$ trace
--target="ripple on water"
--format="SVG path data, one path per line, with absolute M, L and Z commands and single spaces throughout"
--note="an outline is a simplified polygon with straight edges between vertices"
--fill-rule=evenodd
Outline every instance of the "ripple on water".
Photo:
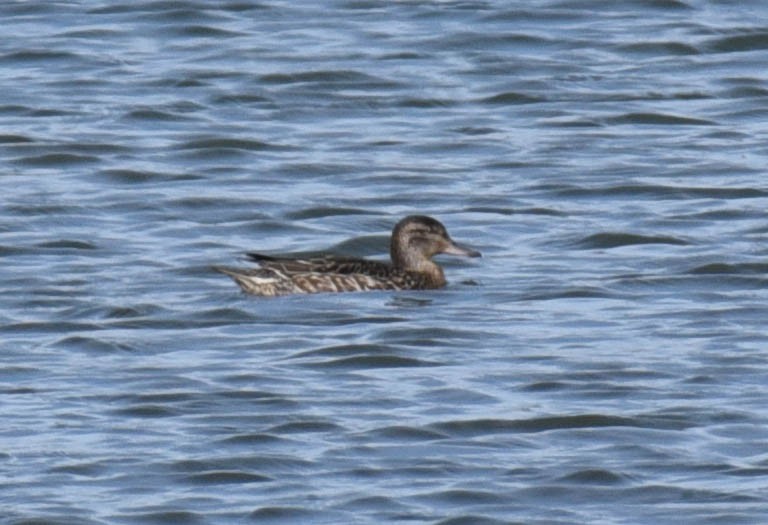
M 513 208 L 489 206 L 471 206 L 464 209 L 464 211 L 474 213 L 481 213 L 505 215 L 537 215 L 559 217 L 567 216 L 567 213 L 556 209 L 548 208 Z
M 292 434 L 315 433 L 340 432 L 344 431 L 343 427 L 334 423 L 328 421 L 310 420 L 306 420 L 302 421 L 295 421 L 278 425 L 268 429 L 268 431 L 278 434 Z
M 70 463 L 53 467 L 48 470 L 53 473 L 57 473 L 68 474 L 79 477 L 94 478 L 100 478 L 106 475 L 110 472 L 110 468 L 102 462 L 87 462 L 83 463 Z
M 88 155 L 69 153 L 49 153 L 31 156 L 27 156 L 15 159 L 14 162 L 23 165 L 35 167 L 57 167 L 69 165 L 88 163 L 94 163 L 100 161 L 99 157 Z
M 23 135 L 13 134 L 0 134 L 0 144 L 28 144 L 34 142 L 34 139 Z M 0 112 L 2 111 L 0 108 Z
M 238 471 L 214 470 L 190 475 L 183 478 L 183 482 L 193 484 L 200 484 L 208 486 L 215 485 L 240 484 L 259 483 L 274 481 L 272 477 L 251 473 L 246 473 Z
M 581 414 L 578 415 L 543 417 L 519 420 L 496 419 L 456 420 L 433 423 L 429 427 L 453 436 L 478 436 L 490 434 L 507 433 L 535 433 L 553 431 L 565 431 L 574 429 L 616 427 L 680 430 L 688 428 L 694 424 L 680 417 L 664 416 L 638 416 L 632 417 L 614 416 L 599 414 Z
M 249 449 L 253 447 L 267 447 L 293 443 L 293 441 L 285 439 L 282 437 L 266 433 L 251 433 L 247 434 L 238 434 L 223 438 L 216 443 L 226 446 L 241 447 Z
M 90 519 L 83 517 L 71 516 L 71 510 L 66 510 L 63 515 L 57 516 L 55 509 L 45 513 L 45 517 L 37 518 L 20 518 L 14 519 L 12 515 L 7 517 L 6 523 L 10 525 L 106 525 L 103 520 Z
M 440 366 L 441 363 L 427 360 L 388 354 L 380 355 L 357 355 L 348 357 L 303 363 L 301 365 L 310 368 L 328 369 L 349 370 L 360 370 L 382 368 L 400 368 L 431 367 Z
M 664 244 L 684 246 L 690 244 L 682 239 L 670 236 L 658 235 L 644 235 L 621 232 L 602 232 L 588 236 L 576 242 L 577 246 L 584 249 L 604 249 L 643 244 Z
M 759 51 L 768 48 L 768 31 L 742 30 L 738 32 L 743 33 L 713 38 L 705 43 L 705 49 L 711 53 L 726 53 L 749 52 Z
M 624 198 L 643 199 L 650 198 L 684 200 L 696 198 L 727 199 L 755 199 L 768 196 L 768 192 L 757 188 L 745 187 L 740 188 L 736 187 L 721 188 L 654 185 L 626 185 L 591 187 L 582 187 L 570 185 L 558 185 L 554 187 L 540 186 L 541 189 L 553 191 L 560 197 L 585 198 Z
M 161 509 L 145 512 L 139 512 L 127 514 L 118 514 L 114 517 L 119 523 L 138 524 L 167 525 L 173 525 L 177 524 L 182 525 L 201 525 L 207 523 L 205 515 L 200 513 L 180 510 L 165 510 Z
M 495 105 L 510 105 L 531 104 L 545 102 L 544 98 L 540 96 L 514 92 L 504 92 L 480 100 L 481 103 Z
M 333 85 L 350 88 L 350 87 L 373 89 L 398 89 L 404 86 L 395 81 L 354 70 L 314 70 L 291 73 L 277 73 L 262 75 L 259 80 L 265 84 L 312 84 L 321 88 Z
M 409 326 L 395 326 L 381 329 L 376 334 L 377 339 L 400 345 L 414 347 L 462 347 L 468 342 L 483 334 L 474 331 L 461 328 L 451 328 L 444 326 L 427 327 Z M 488 332 L 487 336 L 494 336 Z
M 712 126 L 717 124 L 715 121 L 691 117 L 657 113 L 627 113 L 620 115 L 605 119 L 605 123 L 623 125 L 630 124 L 672 126 Z
M 768 277 L 768 263 L 736 263 L 714 262 L 695 267 L 687 272 L 694 275 L 762 275 Z
M 127 120 L 149 121 L 168 122 L 189 120 L 193 120 L 196 118 L 186 113 L 187 112 L 182 113 L 155 108 L 147 107 L 134 109 L 126 113 L 123 118 Z
M 73 61 L 76 62 L 81 59 L 81 54 L 64 51 L 57 51 L 42 49 L 30 49 L 26 50 L 5 53 L 0 56 L 0 63 L 4 62 L 16 64 L 22 62 L 50 62 L 61 61 L 69 63 Z
M 74 335 L 61 338 L 52 344 L 64 350 L 97 354 L 110 354 L 118 352 L 135 352 L 137 349 L 131 345 L 126 343 L 110 341 L 100 338 L 86 336 Z
M 435 522 L 435 525 L 508 525 L 511 523 L 507 520 L 501 519 L 497 519 L 477 514 L 464 514 L 464 515 L 448 518 Z
M 695 46 L 688 43 L 673 41 L 659 41 L 655 42 L 645 42 L 619 45 L 616 49 L 620 52 L 647 57 L 661 57 L 673 55 L 686 56 L 699 54 L 700 50 Z
M 605 287 L 589 287 L 585 286 L 577 287 L 568 287 L 561 289 L 553 289 L 552 286 L 546 286 L 541 291 L 534 288 L 529 290 L 520 296 L 518 300 L 525 301 L 544 301 L 564 299 L 577 299 L 581 298 L 585 299 L 596 298 L 617 298 L 621 296 L 615 292 Z
M 285 217 L 290 220 L 300 220 L 317 219 L 336 216 L 359 215 L 377 215 L 373 212 L 362 208 L 321 206 L 311 207 L 287 213 Z
M 199 158 L 207 160 L 224 159 L 231 156 L 268 151 L 278 151 L 290 149 L 289 146 L 248 138 L 218 137 L 202 137 L 184 141 L 176 146 L 178 150 L 183 152 L 188 156 L 194 158 Z
M 340 523 L 349 518 L 349 516 L 331 511 L 314 510 L 301 506 L 287 506 L 273 505 L 258 508 L 250 513 L 249 518 L 258 523 L 282 523 L 288 525 L 298 523 Z
M 622 485 L 631 482 L 627 477 L 605 469 L 583 469 L 568 474 L 557 480 L 565 483 L 579 485 L 605 485 L 609 486 Z
M 371 438 L 397 442 L 402 441 L 408 442 L 413 441 L 417 442 L 422 441 L 431 441 L 445 439 L 449 435 L 436 431 L 419 427 L 400 425 L 376 429 L 366 434 Z

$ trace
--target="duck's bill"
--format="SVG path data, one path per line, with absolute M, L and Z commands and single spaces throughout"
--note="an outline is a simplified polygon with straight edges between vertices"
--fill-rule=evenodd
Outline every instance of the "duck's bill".
M 443 253 L 451 255 L 470 257 L 482 257 L 480 252 L 464 246 L 454 243 L 452 243 L 444 249 Z

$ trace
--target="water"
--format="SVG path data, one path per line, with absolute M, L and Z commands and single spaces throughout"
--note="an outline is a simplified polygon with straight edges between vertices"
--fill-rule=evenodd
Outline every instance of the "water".
M 211 523 L 761 523 L 768 520 L 767 216 L 768 8 L 763 2 L 676 1 L 406 2 L 171 2 L 5 2 L 0 7 L 4 36 L 0 49 L 0 160 L 1 165 L 0 280 L 0 506 L 4 524 Z M 210 265 L 237 263 L 241 253 L 323 250 L 384 259 L 390 227 L 411 212 L 437 216 L 456 238 L 483 251 L 483 260 L 443 259 L 450 285 L 441 291 L 331 295 L 266 300 L 244 296 Z

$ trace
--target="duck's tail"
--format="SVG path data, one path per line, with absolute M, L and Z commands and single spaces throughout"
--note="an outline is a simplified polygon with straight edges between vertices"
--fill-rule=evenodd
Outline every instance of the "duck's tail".
M 257 268 L 253 269 L 248 269 L 219 266 L 212 266 L 213 270 L 231 277 L 245 293 L 263 296 L 271 296 L 280 295 L 280 278 L 273 272 L 266 270 Z

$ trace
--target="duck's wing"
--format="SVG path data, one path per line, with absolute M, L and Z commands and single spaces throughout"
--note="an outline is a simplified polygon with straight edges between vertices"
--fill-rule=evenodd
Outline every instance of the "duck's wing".
M 334 259 L 329 262 L 327 258 L 319 259 L 334 268 L 340 267 L 336 263 L 342 264 L 341 268 L 349 271 L 329 271 L 305 270 L 305 263 L 313 262 L 312 268 L 317 268 L 316 260 L 312 259 L 305 260 L 283 259 L 268 257 L 267 260 L 259 259 L 263 266 L 256 268 L 237 268 L 216 266 L 212 269 L 230 276 L 246 293 L 264 296 L 275 296 L 292 294 L 330 292 L 347 292 L 381 290 L 402 290 L 435 288 L 434 284 L 425 275 L 412 272 L 407 272 L 395 269 L 384 263 L 354 259 Z M 356 263 L 365 263 L 367 272 L 351 271 Z M 290 269 L 282 268 L 285 263 Z M 379 274 L 374 273 L 378 269 Z
M 246 293 L 263 296 L 276 296 L 302 292 L 295 285 L 289 277 L 276 272 L 271 269 L 261 268 L 234 268 L 230 267 L 214 266 L 214 270 L 225 274 L 231 277 L 240 287 Z
M 302 258 L 274 257 L 256 253 L 247 253 L 248 258 L 257 263 L 263 268 L 274 269 L 286 274 L 318 273 L 323 274 L 359 274 L 377 277 L 384 277 L 390 275 L 395 270 L 389 263 L 350 257 L 327 255 L 318 257 Z

